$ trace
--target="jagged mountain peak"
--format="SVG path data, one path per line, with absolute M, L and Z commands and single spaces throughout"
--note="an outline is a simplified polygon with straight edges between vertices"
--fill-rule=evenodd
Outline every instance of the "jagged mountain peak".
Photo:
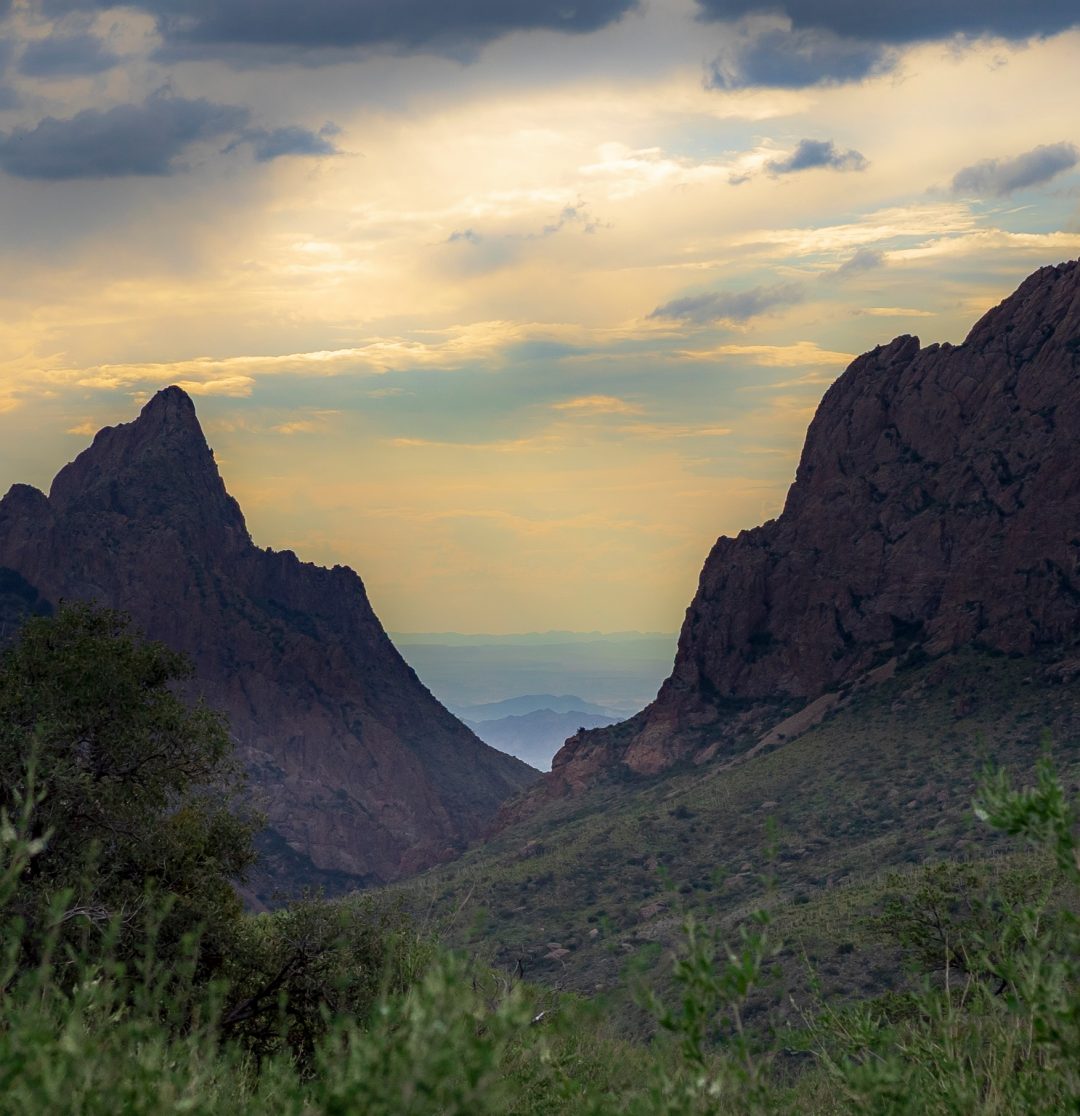
M 179 532 L 191 547 L 233 550 L 247 546 L 250 541 L 240 506 L 227 492 L 189 395 L 175 385 L 155 393 L 134 421 L 100 429 L 91 446 L 57 474 L 50 490 L 49 501 L 57 512 L 138 523 L 144 528 L 163 526 Z
M 90 447 L 57 475 L 48 498 L 28 486 L 16 486 L 0 504 L 0 571 L 12 571 L 12 614 L 37 591 L 45 602 L 83 598 L 126 610 L 143 632 L 191 655 L 197 671 L 186 692 L 227 713 L 235 741 L 271 827 L 267 850 L 279 874 L 263 873 L 264 895 L 298 884 L 338 888 L 397 877 L 443 859 L 486 826 L 499 803 L 538 774 L 526 765 L 483 744 L 468 728 L 439 704 L 397 653 L 372 609 L 359 576 L 343 566 L 328 570 L 299 560 L 293 553 L 259 549 L 249 539 L 240 508 L 226 490 L 190 399 L 178 386 L 156 393 L 134 421 L 100 430 Z
M 195 406 L 190 396 L 179 385 L 171 385 L 157 391 L 144 406 L 139 419 L 145 422 L 153 418 L 163 422 L 174 422 L 195 427 L 200 429 Z
M 1062 326 L 1076 325 L 1080 319 L 1080 259 L 1040 268 L 1025 279 L 1015 291 L 988 312 L 975 324 L 964 342 L 965 346 L 980 348 L 996 341 L 1006 343 L 1009 351 L 1015 356 L 1029 355 L 1027 347 L 1034 344 L 1040 347 L 1052 339 Z M 1066 343 L 1071 338 L 1058 336 L 1058 344 Z
M 1038 270 L 974 326 L 964 343 L 921 346 L 918 338 L 904 335 L 857 358 L 827 391 L 809 428 L 794 484 L 779 519 L 714 544 L 682 628 L 674 670 L 652 705 L 622 726 L 577 734 L 555 758 L 549 789 L 579 786 L 618 768 L 653 774 L 678 762 L 737 751 L 779 722 L 902 659 L 911 649 L 934 656 L 973 643 L 1005 654 L 1058 654 L 1080 639 L 1080 260 Z

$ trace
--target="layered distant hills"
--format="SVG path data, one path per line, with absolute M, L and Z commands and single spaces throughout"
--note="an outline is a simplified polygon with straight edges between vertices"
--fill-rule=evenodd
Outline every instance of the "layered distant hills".
M 852 687 L 881 681 L 917 656 L 934 656 L 968 645 L 1007 654 L 1061 656 L 1080 638 L 1080 261 L 1041 269 L 976 324 L 963 344 L 922 347 L 916 337 L 903 336 L 858 358 L 827 392 L 810 427 L 796 478 L 779 519 L 715 543 L 682 627 L 674 670 L 651 705 L 622 725 L 578 733 L 566 743 L 538 792 L 559 795 L 615 773 L 655 774 L 686 762 L 698 764 L 796 736 L 846 699 Z
M 616 724 L 620 719 L 609 710 L 572 695 L 541 694 L 520 696 L 495 702 L 455 709 L 469 727 L 488 744 L 518 757 L 540 770 L 548 770 L 553 756 L 567 736 L 583 728 L 595 728 Z
M 529 766 L 489 747 L 434 698 L 396 651 L 371 608 L 360 578 L 347 567 L 325 569 L 252 544 L 239 505 L 227 494 L 189 397 L 176 386 L 156 394 L 135 421 L 100 431 L 91 447 L 58 474 L 49 494 L 16 484 L 0 502 L 0 625 L 8 633 L 26 613 L 46 611 L 62 599 L 92 600 L 128 611 L 143 632 L 191 655 L 198 673 L 191 690 L 228 715 L 239 753 L 250 770 L 253 787 L 269 818 L 263 890 L 316 882 L 338 888 L 391 880 L 451 856 L 484 828 L 502 801 L 537 777 Z

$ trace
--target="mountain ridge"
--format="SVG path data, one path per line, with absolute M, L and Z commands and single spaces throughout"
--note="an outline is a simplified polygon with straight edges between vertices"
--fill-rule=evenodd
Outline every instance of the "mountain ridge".
M 857 358 L 827 391 L 809 428 L 796 475 L 780 517 L 713 545 L 682 628 L 674 668 L 653 703 L 626 723 L 571 736 L 530 797 L 571 793 L 618 772 L 652 776 L 683 762 L 702 763 L 718 755 L 736 755 L 764 739 L 771 728 L 816 701 L 915 651 L 933 656 L 972 642 L 1006 654 L 1029 654 L 1073 643 L 1080 628 L 1080 360 L 1080 260 L 1040 269 L 975 324 L 962 345 L 931 344 L 904 335 Z M 529 807 L 511 806 L 510 819 Z
M 452 855 L 480 831 L 502 800 L 536 776 L 520 761 L 493 751 L 436 701 L 395 649 L 372 610 L 359 575 L 343 566 L 326 569 L 252 543 L 240 507 L 225 488 L 189 397 L 177 386 L 155 394 L 134 421 L 100 430 L 90 446 L 58 473 L 48 494 L 16 484 L 0 502 L 0 566 L 15 573 L 47 600 L 85 599 L 124 609 L 147 634 L 191 655 L 197 671 L 188 693 L 225 712 L 273 832 L 266 838 L 288 880 L 265 880 L 267 889 L 288 882 L 345 887 L 392 880 Z

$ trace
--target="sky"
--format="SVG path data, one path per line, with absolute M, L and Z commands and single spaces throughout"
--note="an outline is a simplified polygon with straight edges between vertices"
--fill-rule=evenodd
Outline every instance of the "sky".
M 1080 5 L 1070 0 L 550 0 L 132 0 L 0 0 L 0 491 L 18 480 L 42 486 L 104 426 L 131 419 L 155 390 L 176 382 L 192 394 L 229 490 L 240 500 L 256 543 L 357 569 L 384 624 L 395 631 L 677 630 L 711 543 L 779 514 L 817 401 L 855 355 L 902 334 L 960 343 L 974 321 L 1037 267 L 1080 256 Z

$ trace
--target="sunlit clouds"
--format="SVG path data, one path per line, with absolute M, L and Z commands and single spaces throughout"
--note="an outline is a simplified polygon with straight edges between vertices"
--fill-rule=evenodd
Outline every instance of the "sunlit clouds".
M 159 3 L 31 2 L 13 7 L 0 66 L 0 301 L 0 480 L 42 484 L 102 426 L 129 419 L 155 389 L 176 382 L 193 396 L 229 488 L 243 504 L 255 541 L 358 569 L 386 626 L 400 630 L 675 629 L 715 535 L 747 528 L 780 512 L 809 419 L 824 390 L 855 355 L 904 332 L 954 343 L 1033 268 L 1080 255 L 1079 32 L 1055 5 L 1016 12 L 996 4 L 903 25 L 886 2 L 877 33 L 843 6 L 682 0 L 596 0 L 570 8 L 524 0 L 457 10 L 421 0 L 385 12 L 377 34 L 344 4 L 320 2 L 317 20 L 244 16 L 244 4 L 207 0 L 184 32 Z

